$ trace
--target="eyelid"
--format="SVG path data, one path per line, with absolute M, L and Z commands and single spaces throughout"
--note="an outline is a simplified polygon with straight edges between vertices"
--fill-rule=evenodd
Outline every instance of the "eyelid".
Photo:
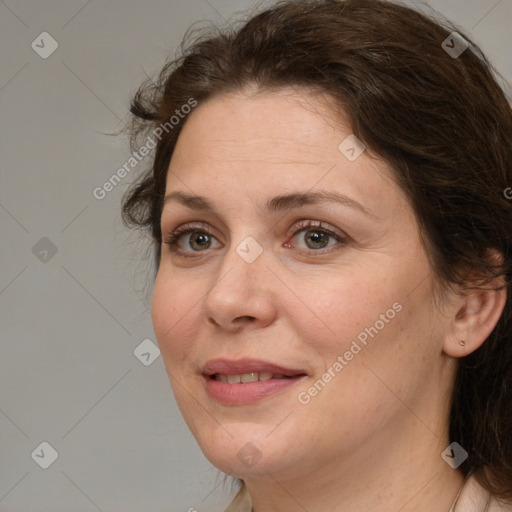
M 336 246 L 345 245 L 351 241 L 350 237 L 343 232 L 333 227 L 322 221 L 307 219 L 302 219 L 293 223 L 284 246 L 289 246 L 289 241 L 301 232 L 308 229 L 322 231 L 332 238 L 336 239 L 337 244 L 316 250 L 312 249 L 297 249 L 299 253 L 320 256 L 336 250 Z M 170 246 L 171 252 L 179 256 L 200 258 L 203 253 L 208 253 L 210 248 L 203 251 L 188 251 L 184 250 L 179 247 L 179 240 L 185 235 L 196 231 L 205 233 L 214 238 L 222 246 L 224 245 L 218 241 L 218 237 L 214 234 L 212 229 L 207 223 L 198 221 L 183 224 L 168 232 L 162 243 Z
M 344 240 L 348 240 L 349 238 L 347 234 L 340 230 L 332 226 L 325 222 L 316 220 L 306 219 L 302 219 L 295 222 L 290 229 L 288 236 L 295 236 L 298 232 L 303 230 L 307 228 L 311 229 L 316 228 L 319 230 L 328 232 L 332 235 L 340 238 Z
M 201 222 L 194 223 L 190 222 L 191 223 L 186 223 L 179 226 L 173 230 L 169 231 L 166 236 L 162 238 L 162 243 L 170 246 L 171 252 L 184 257 L 200 257 L 202 252 L 208 252 L 208 250 L 202 251 L 185 251 L 179 247 L 178 240 L 185 235 L 196 231 L 205 233 L 214 238 L 218 241 L 218 237 L 214 234 L 212 229 L 207 223 Z M 222 245 L 222 242 L 217 242 Z
M 318 231 L 326 233 L 330 237 L 336 240 L 337 243 L 315 250 L 313 249 L 306 249 L 295 246 L 296 252 L 307 257 L 322 257 L 339 250 L 343 247 L 349 245 L 351 241 L 351 238 L 343 232 L 329 225 L 322 221 L 302 220 L 297 224 L 295 223 L 293 227 L 293 232 L 284 245 L 289 246 L 289 241 L 295 238 L 299 233 L 309 231 Z
M 166 230 L 162 228 L 162 243 L 168 243 L 164 241 L 166 238 L 164 235 L 165 232 L 168 238 L 172 236 L 178 236 L 186 233 L 190 231 L 203 231 L 217 238 L 213 231 L 211 227 L 208 223 L 198 221 L 196 222 L 188 222 L 180 225 L 175 228 L 170 230 Z

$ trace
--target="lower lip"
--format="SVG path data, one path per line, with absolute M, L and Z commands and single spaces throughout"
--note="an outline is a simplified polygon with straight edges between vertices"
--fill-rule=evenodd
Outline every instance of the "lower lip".
M 205 377 L 207 391 L 211 398 L 224 405 L 241 405 L 255 402 L 284 390 L 292 386 L 303 379 L 305 375 L 295 377 L 276 379 L 272 379 L 265 381 L 258 381 L 254 382 L 229 384 L 209 377 Z

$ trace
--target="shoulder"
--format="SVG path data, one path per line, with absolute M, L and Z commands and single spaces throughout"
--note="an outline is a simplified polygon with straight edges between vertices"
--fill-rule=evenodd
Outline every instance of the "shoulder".
M 480 485 L 474 477 L 470 475 L 459 498 L 456 508 L 456 512 L 512 512 L 512 504 L 506 504 L 495 498 L 490 496 L 488 491 Z M 252 503 L 247 489 L 243 486 L 225 510 L 225 512 L 252 512 Z M 485 507 L 489 504 L 488 508 Z
M 494 498 L 492 498 L 488 512 L 512 512 L 512 503 L 507 504 L 497 500 Z
M 461 494 L 456 507 L 456 512 L 481 512 L 485 510 L 487 512 L 512 512 L 512 504 L 506 504 L 494 497 L 490 496 L 490 494 L 484 487 L 483 488 L 473 476 L 470 476 Z M 489 504 L 488 508 L 485 507 Z

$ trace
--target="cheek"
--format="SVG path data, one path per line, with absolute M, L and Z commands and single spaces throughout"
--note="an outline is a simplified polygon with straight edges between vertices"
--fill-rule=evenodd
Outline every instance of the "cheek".
M 193 345 L 194 335 L 198 323 L 193 321 L 193 317 L 197 314 L 197 310 L 200 306 L 197 302 L 197 295 L 190 281 L 181 283 L 179 278 L 168 276 L 162 276 L 158 274 L 155 281 L 151 309 L 152 322 L 156 337 L 166 365 L 171 362 L 174 367 L 182 362 Z
M 378 277 L 369 273 L 353 272 L 347 271 L 335 278 L 323 279 L 313 283 L 308 280 L 307 286 L 299 286 L 294 290 L 302 303 L 294 312 L 294 322 L 304 341 L 311 340 L 320 349 L 339 354 L 348 349 L 352 341 L 360 335 L 361 340 L 369 336 L 365 328 L 374 333 L 376 322 L 378 331 L 386 330 L 399 314 L 396 310 L 399 306 L 392 307 L 403 296 L 398 286 L 391 286 L 387 277 Z M 380 318 L 384 314 L 384 321 Z
M 413 382 L 429 368 L 435 355 L 435 346 L 430 340 L 432 318 L 430 312 L 432 289 L 426 280 L 418 287 L 413 283 L 414 269 L 404 266 L 391 268 L 380 265 L 367 273 L 352 271 L 345 272 L 336 279 L 324 280 L 298 288 L 296 292 L 299 297 L 308 297 L 303 301 L 307 308 L 300 306 L 294 314 L 294 327 L 310 353 L 316 355 L 311 359 L 320 362 L 314 369 L 319 373 L 330 371 L 335 374 L 334 383 L 324 397 L 334 393 L 342 403 L 356 398 L 367 401 L 376 396 L 386 396 L 386 392 L 367 368 L 371 368 L 380 376 L 385 379 L 396 392 L 400 393 L 405 382 L 409 382 L 410 388 L 414 388 Z M 340 387 L 351 389 L 352 399 L 339 391 Z

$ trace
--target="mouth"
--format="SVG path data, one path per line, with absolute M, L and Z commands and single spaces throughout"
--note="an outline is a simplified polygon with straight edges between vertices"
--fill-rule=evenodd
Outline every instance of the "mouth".
M 262 381 L 268 381 L 274 379 L 292 379 L 303 374 L 291 376 L 287 376 L 283 374 L 278 373 L 264 372 L 251 372 L 247 373 L 230 375 L 232 374 L 223 374 L 217 373 L 210 376 L 213 380 L 217 380 L 222 382 L 231 384 L 248 383 Z
M 264 361 L 247 359 L 237 360 L 216 359 L 208 362 L 204 367 L 202 373 L 206 381 L 206 389 L 211 398 L 224 405 L 242 405 L 257 401 L 286 389 L 308 375 L 304 369 L 288 368 Z
M 308 374 L 304 369 L 290 367 L 286 367 L 273 363 L 260 360 L 248 359 L 229 360 L 227 359 L 215 359 L 207 362 L 203 368 L 202 373 L 207 377 L 224 382 L 233 383 L 246 383 L 260 381 L 267 381 L 273 379 L 292 378 Z

